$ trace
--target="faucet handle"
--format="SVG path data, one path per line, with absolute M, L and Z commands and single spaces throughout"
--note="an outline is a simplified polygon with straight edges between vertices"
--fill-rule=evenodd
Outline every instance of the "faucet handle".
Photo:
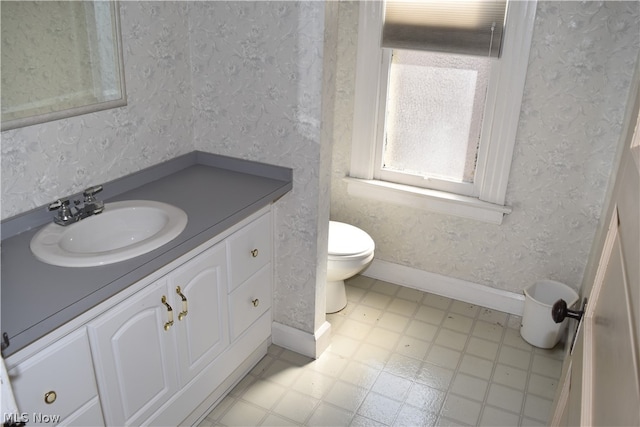
M 95 194 L 103 190 L 102 185 L 98 185 L 85 189 L 83 193 L 84 197 L 84 210 L 87 215 L 92 215 L 102 213 L 104 209 L 104 202 L 100 201 L 95 198 Z
M 93 201 L 94 199 L 95 194 L 103 190 L 103 186 L 101 185 L 95 185 L 97 186 L 90 187 L 84 190 L 83 194 L 85 198 L 85 201 Z
M 68 207 L 70 202 L 68 198 L 61 198 L 52 203 L 48 205 L 48 210 L 51 211 L 56 210 L 62 208 L 63 210 Z

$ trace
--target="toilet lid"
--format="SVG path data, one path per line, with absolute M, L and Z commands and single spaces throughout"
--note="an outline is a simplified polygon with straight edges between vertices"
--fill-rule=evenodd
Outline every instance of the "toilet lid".
M 354 255 L 372 251 L 375 245 L 373 239 L 364 231 L 354 226 L 336 221 L 330 221 L 329 232 L 328 255 Z

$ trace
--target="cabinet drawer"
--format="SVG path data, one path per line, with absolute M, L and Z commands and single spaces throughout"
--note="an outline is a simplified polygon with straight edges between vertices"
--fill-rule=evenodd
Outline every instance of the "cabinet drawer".
M 270 263 L 244 283 L 229 295 L 230 302 L 231 336 L 232 340 L 236 338 L 264 313 L 271 307 L 272 279 L 272 273 L 271 264 Z
M 230 276 L 229 285 L 229 291 L 233 290 L 271 261 L 272 253 L 272 243 L 271 220 L 270 214 L 265 214 L 231 236 L 227 241 L 229 254 L 229 272 Z
M 85 329 L 81 328 L 10 370 L 9 374 L 19 412 L 28 413 L 30 417 L 36 414 L 59 416 L 64 423 L 65 418 L 97 396 L 97 390 L 88 340 Z M 53 402 L 49 403 L 44 402 L 46 393 Z M 30 424 L 38 420 L 30 420 Z

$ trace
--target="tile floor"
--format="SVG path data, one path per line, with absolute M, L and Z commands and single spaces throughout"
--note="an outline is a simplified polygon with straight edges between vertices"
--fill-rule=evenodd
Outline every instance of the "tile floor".
M 546 425 L 559 376 L 564 352 L 561 344 L 552 350 L 537 349 L 526 343 L 519 334 L 519 317 L 357 275 L 347 282 L 348 305 L 342 312 L 326 316 L 333 330 L 332 344 L 320 358 L 314 360 L 274 345 L 270 346 L 267 354 L 258 364 L 203 421 L 199 426 L 408 426 L 451 425 L 512 426 Z

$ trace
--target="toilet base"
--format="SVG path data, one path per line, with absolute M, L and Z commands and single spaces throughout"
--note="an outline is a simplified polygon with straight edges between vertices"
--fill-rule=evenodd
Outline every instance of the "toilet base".
M 329 314 L 338 312 L 345 308 L 347 304 L 345 285 L 344 280 L 337 281 L 326 281 L 326 313 Z

